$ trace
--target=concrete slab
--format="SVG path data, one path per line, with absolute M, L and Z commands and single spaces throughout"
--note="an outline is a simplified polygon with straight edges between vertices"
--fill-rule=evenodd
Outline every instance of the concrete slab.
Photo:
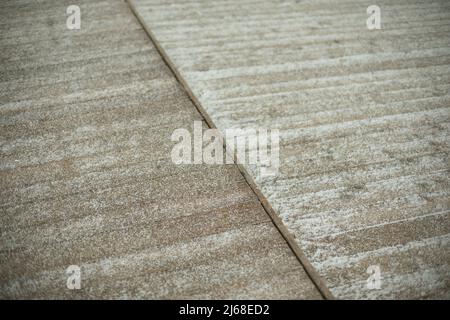
M 1 28 L 0 134 L 1 138 L 0 173 L 0 298 L 23 298 L 105 299 L 124 298 L 138 299 L 211 298 L 292 298 L 321 299 L 321 295 L 241 174 L 236 166 L 174 165 L 171 160 L 171 133 L 177 128 L 191 128 L 194 120 L 203 120 L 188 96 L 164 62 L 124 1 L 76 1 L 81 10 L 81 30 L 66 29 L 66 9 L 73 1 L 41 1 L 4 1 L 0 4 Z M 81 289 L 69 290 L 66 285 L 69 275 L 65 272 L 71 264 L 81 267 Z
M 137 13 L 210 122 L 223 131 L 229 128 L 278 128 L 281 134 L 281 168 L 278 176 L 269 178 L 261 177 L 259 170 L 251 166 L 244 166 L 260 193 L 284 222 L 297 243 L 338 298 L 449 298 L 450 294 L 450 138 L 450 36 L 450 4 L 446 1 L 343 1 L 323 0 L 249 1 L 237 0 L 217 1 L 195 0 L 191 1 L 129 0 Z M 381 30 L 367 30 L 367 7 L 374 4 L 381 8 Z M 382 281 L 378 290 L 366 284 L 374 270 L 379 270 Z

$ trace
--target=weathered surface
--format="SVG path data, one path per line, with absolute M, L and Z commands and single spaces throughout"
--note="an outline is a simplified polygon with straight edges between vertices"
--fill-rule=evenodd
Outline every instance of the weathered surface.
M 75 1 L 81 8 L 81 30 L 67 30 L 66 25 L 66 7 L 74 1 L 40 1 L 2 1 L 1 5 L 0 128 L 1 141 L 0 170 L 0 298 L 321 298 L 319 293 L 251 190 L 236 166 L 175 166 L 170 160 L 171 134 L 175 128 L 191 128 L 194 120 L 201 120 L 200 115 L 159 55 L 124 1 Z M 82 290 L 68 290 L 66 269 L 70 265 L 80 265 Z
M 252 127 L 279 128 L 282 136 L 280 174 L 275 178 L 260 178 L 259 171 L 248 168 L 257 185 L 294 235 L 301 247 L 338 298 L 450 298 L 450 177 L 449 172 L 450 84 L 450 3 L 446 1 L 334 1 L 330 0 L 280 1 L 251 1 L 235 0 L 219 1 L 195 0 L 191 1 L 129 0 L 217 127 L 221 129 Z M 366 8 L 374 3 L 381 7 L 382 30 L 368 30 Z M 380 266 L 383 280 L 380 290 L 367 290 L 367 268 L 372 265 Z

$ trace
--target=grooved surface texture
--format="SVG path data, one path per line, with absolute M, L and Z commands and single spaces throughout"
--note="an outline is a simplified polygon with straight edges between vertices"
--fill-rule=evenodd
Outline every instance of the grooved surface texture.
M 172 133 L 175 128 L 192 128 L 193 122 L 202 118 L 159 54 L 125 2 L 116 1 L 20 1 L 0 2 L 1 33 L 0 42 L 0 140 L 0 298 L 321 298 L 319 293 L 235 165 L 221 166 L 175 166 L 171 161 Z M 72 4 L 80 5 L 81 12 L 81 30 L 67 30 L 66 25 L 66 7 Z M 68 290 L 66 268 L 77 264 L 81 269 L 81 290 Z
M 246 167 L 256 184 L 282 219 L 316 269 L 325 279 L 333 294 L 339 298 L 450 298 L 450 177 L 449 173 L 450 81 L 450 7 L 449 1 L 386 1 L 322 0 L 282 1 L 230 0 L 218 1 L 130 0 L 148 28 L 216 126 L 223 131 L 228 128 L 277 128 L 281 130 L 280 172 L 276 177 L 262 178 L 254 168 Z M 374 4 L 381 8 L 381 30 L 367 30 L 367 7 Z M 379 266 L 383 282 L 379 290 L 368 290 L 366 269 L 372 265 Z

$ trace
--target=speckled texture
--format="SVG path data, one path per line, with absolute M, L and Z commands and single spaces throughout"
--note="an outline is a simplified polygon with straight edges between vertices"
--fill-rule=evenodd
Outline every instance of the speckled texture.
M 321 298 L 320 294 L 244 179 L 236 166 L 174 166 L 170 158 L 172 131 L 179 127 L 191 128 L 194 120 L 203 119 L 158 53 L 124 1 L 1 1 L 0 76 L 0 132 L 1 140 L 0 171 L 0 298 L 159 298 Z M 66 6 L 75 3 L 81 6 L 82 30 L 74 31 L 66 29 Z M 66 289 L 66 267 L 78 264 L 81 268 L 81 290 Z
M 232 0 L 220 1 L 130 0 L 144 23 L 215 125 L 221 129 L 251 127 L 279 128 L 281 133 L 281 166 L 279 176 L 263 179 L 256 168 L 246 167 L 257 186 L 296 238 L 298 244 L 338 298 L 450 298 L 450 177 L 449 173 L 450 127 L 450 4 L 447 0 L 436 1 L 336 1 L 332 0 L 274 1 Z M 366 29 L 367 7 L 374 4 L 380 6 L 382 29 L 370 31 Z M 383 278 L 380 291 L 366 288 L 367 267 L 378 264 Z

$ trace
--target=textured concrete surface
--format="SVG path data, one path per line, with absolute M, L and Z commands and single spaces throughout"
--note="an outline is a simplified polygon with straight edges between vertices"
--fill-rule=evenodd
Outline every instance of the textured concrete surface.
M 174 166 L 170 160 L 171 134 L 175 128 L 191 128 L 194 120 L 202 120 L 201 116 L 158 53 L 125 2 L 121 1 L 2 1 L 0 5 L 1 28 L 0 133 L 1 138 L 0 171 L 0 298 L 322 298 L 235 165 L 223 166 Z M 81 30 L 67 30 L 66 25 L 66 6 L 77 3 L 81 9 Z M 81 290 L 67 290 L 66 267 L 78 264 L 81 268 Z
M 281 171 L 276 178 L 262 178 L 254 167 L 246 167 L 256 184 L 296 238 L 298 244 L 338 298 L 450 298 L 450 208 L 449 141 L 450 115 L 450 3 L 446 1 L 335 1 L 331 0 L 277 1 L 230 0 L 220 1 L 194 0 L 190 1 L 130 0 L 140 17 L 214 123 L 219 129 L 254 127 L 278 128 L 281 132 Z M 382 30 L 366 29 L 367 7 L 374 4 L 380 6 Z M 366 269 L 372 265 L 379 266 L 382 278 L 380 290 L 368 290 Z

